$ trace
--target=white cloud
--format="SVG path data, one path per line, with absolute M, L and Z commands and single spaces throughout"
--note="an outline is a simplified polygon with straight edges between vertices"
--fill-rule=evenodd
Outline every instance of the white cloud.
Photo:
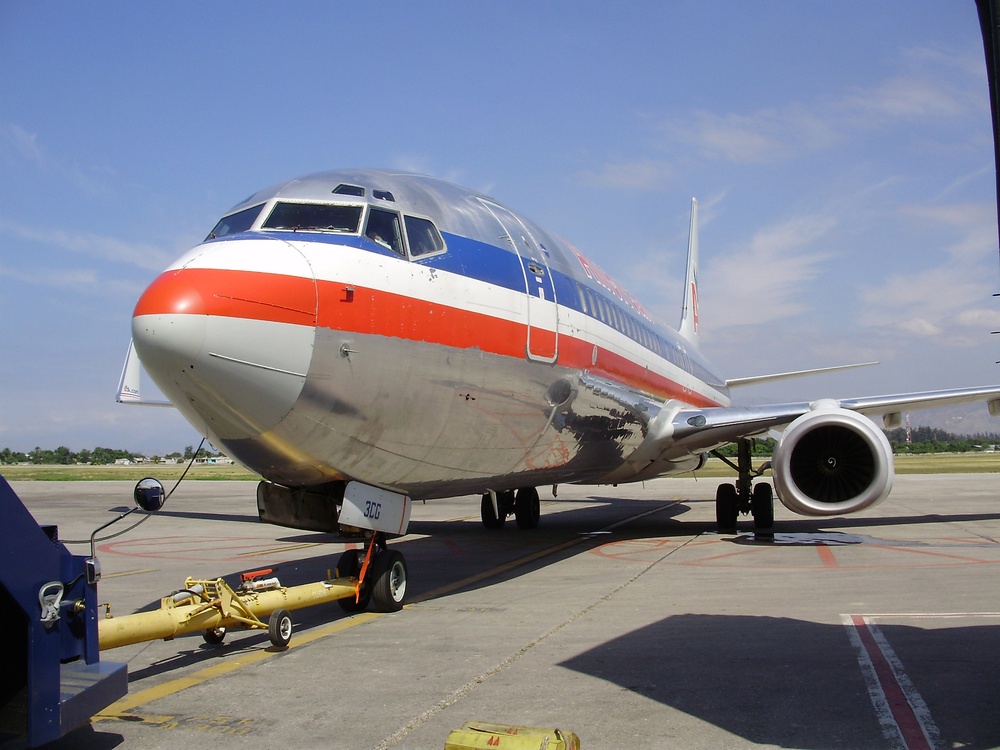
M 8 124 L 6 131 L 7 138 L 19 156 L 25 160 L 31 162 L 41 169 L 45 169 L 48 163 L 48 158 L 37 143 L 37 134 L 29 133 L 16 124 Z
M 622 189 L 652 190 L 664 187 L 672 176 L 673 170 L 669 162 L 649 159 L 639 159 L 635 160 L 606 164 L 598 170 L 584 170 L 579 175 L 586 186 Z
M 7 278 L 19 283 L 32 286 L 68 290 L 90 294 L 107 294 L 112 292 L 136 298 L 142 290 L 143 283 L 119 280 L 109 280 L 91 269 L 65 269 L 55 268 L 34 272 L 27 272 L 0 265 L 0 278 Z
M 808 283 L 820 275 L 822 265 L 830 255 L 815 249 L 816 244 L 833 229 L 836 223 L 832 217 L 815 215 L 799 217 L 760 231 L 754 236 L 745 250 L 730 253 L 726 259 L 709 265 L 702 274 L 703 302 L 701 307 L 706 329 L 717 330 L 730 326 L 763 324 L 793 317 L 807 308 Z
M 928 78 L 897 76 L 877 86 L 866 89 L 857 89 L 846 96 L 835 106 L 857 125 L 877 127 L 894 123 L 903 120 L 958 117 L 969 113 L 971 103 L 968 94 L 959 88 Z
M 826 147 L 835 142 L 837 136 L 826 120 L 803 106 L 792 104 L 780 110 L 766 109 L 747 115 L 732 113 L 721 115 L 704 111 L 695 112 L 687 118 L 666 123 L 665 130 L 675 139 L 692 145 L 707 156 L 735 163 L 762 163 L 791 158 L 803 152 Z
M 831 147 L 850 135 L 851 131 L 880 129 L 918 120 L 941 120 L 963 117 L 979 111 L 983 93 L 980 89 L 981 73 L 967 68 L 967 60 L 925 50 L 905 52 L 902 62 L 907 71 L 868 87 L 852 89 L 840 95 L 829 95 L 810 101 L 791 102 L 781 107 L 758 110 L 750 113 L 696 111 L 664 123 L 664 129 L 672 139 L 693 146 L 707 157 L 738 164 L 773 163 Z
M 57 247 L 61 249 L 116 263 L 122 263 L 139 268 L 159 271 L 172 260 L 173 255 L 146 243 L 132 243 L 113 237 L 86 232 L 71 232 L 55 229 L 42 229 L 25 226 L 0 218 L 0 235 L 23 241 L 34 242 Z
M 997 236 L 995 212 L 989 204 L 958 204 L 943 206 L 909 206 L 900 211 L 904 218 L 920 221 L 937 230 L 951 231 L 954 241 L 937 254 L 943 259 L 939 265 L 895 273 L 880 283 L 863 285 L 858 293 L 863 307 L 858 319 L 864 325 L 895 330 L 918 337 L 939 339 L 941 343 L 953 342 L 957 335 L 974 333 L 996 325 L 1000 315 L 983 307 L 997 282 Z
M 73 161 L 63 161 L 51 155 L 39 142 L 38 134 L 28 131 L 16 123 L 7 123 L 5 127 L 0 127 L 0 145 L 6 143 L 13 151 L 16 157 L 32 165 L 39 173 L 73 185 L 80 191 L 91 194 L 108 191 L 107 178 L 113 174 L 111 169 L 105 166 L 92 165 L 85 167 Z

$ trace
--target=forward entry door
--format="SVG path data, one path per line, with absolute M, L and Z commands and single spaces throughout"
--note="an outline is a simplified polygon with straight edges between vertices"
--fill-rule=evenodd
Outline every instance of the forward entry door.
M 550 363 L 554 363 L 558 357 L 558 307 L 554 281 L 543 252 L 526 226 L 511 212 L 498 204 L 481 198 L 482 203 L 496 218 L 504 232 L 501 238 L 510 245 L 520 261 L 523 273 L 527 300 L 527 328 L 526 355 L 528 359 Z

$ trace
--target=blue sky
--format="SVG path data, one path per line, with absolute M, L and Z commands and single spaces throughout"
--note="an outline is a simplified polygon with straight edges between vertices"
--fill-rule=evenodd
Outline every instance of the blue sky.
M 879 367 L 741 391 L 744 400 L 779 400 L 887 393 L 999 382 L 1000 312 L 993 147 L 985 67 L 975 2 L 669 2 L 93 3 L 0 1 L 0 448 L 113 447 L 168 453 L 200 438 L 173 410 L 117 406 L 112 398 L 129 340 L 130 313 L 139 294 L 164 266 L 202 238 L 223 212 L 259 188 L 301 174 L 338 167 L 391 167 L 430 173 L 488 193 L 571 241 L 673 325 L 679 314 L 690 198 L 697 195 L 701 208 L 701 312 L 704 352 L 730 377 L 879 359 Z

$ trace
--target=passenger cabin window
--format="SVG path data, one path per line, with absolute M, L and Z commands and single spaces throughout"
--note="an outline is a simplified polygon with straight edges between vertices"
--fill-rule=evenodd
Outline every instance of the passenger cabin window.
M 440 252 L 445 250 L 445 243 L 439 232 L 433 223 L 429 220 L 406 215 L 404 221 L 411 256 L 416 257 Z
M 263 206 L 263 204 L 252 207 L 224 217 L 220 220 L 206 238 L 206 240 L 215 239 L 249 230 L 260 213 Z
M 363 207 L 343 205 L 279 202 L 275 206 L 261 228 L 294 231 L 309 231 L 347 233 L 358 233 Z
M 403 256 L 405 255 L 403 247 L 398 213 L 380 209 L 370 208 L 365 234 L 367 237 L 383 247 Z

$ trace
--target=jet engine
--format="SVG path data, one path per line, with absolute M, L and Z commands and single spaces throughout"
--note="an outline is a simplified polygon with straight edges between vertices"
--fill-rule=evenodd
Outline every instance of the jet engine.
M 891 448 L 882 430 L 866 416 L 841 408 L 835 401 L 822 401 L 815 404 L 812 410 L 800 416 L 785 429 L 775 450 L 772 463 L 773 478 L 779 499 L 784 506 L 796 513 L 815 516 L 837 515 L 855 512 L 872 506 L 883 500 L 891 490 L 893 475 L 893 456 Z

